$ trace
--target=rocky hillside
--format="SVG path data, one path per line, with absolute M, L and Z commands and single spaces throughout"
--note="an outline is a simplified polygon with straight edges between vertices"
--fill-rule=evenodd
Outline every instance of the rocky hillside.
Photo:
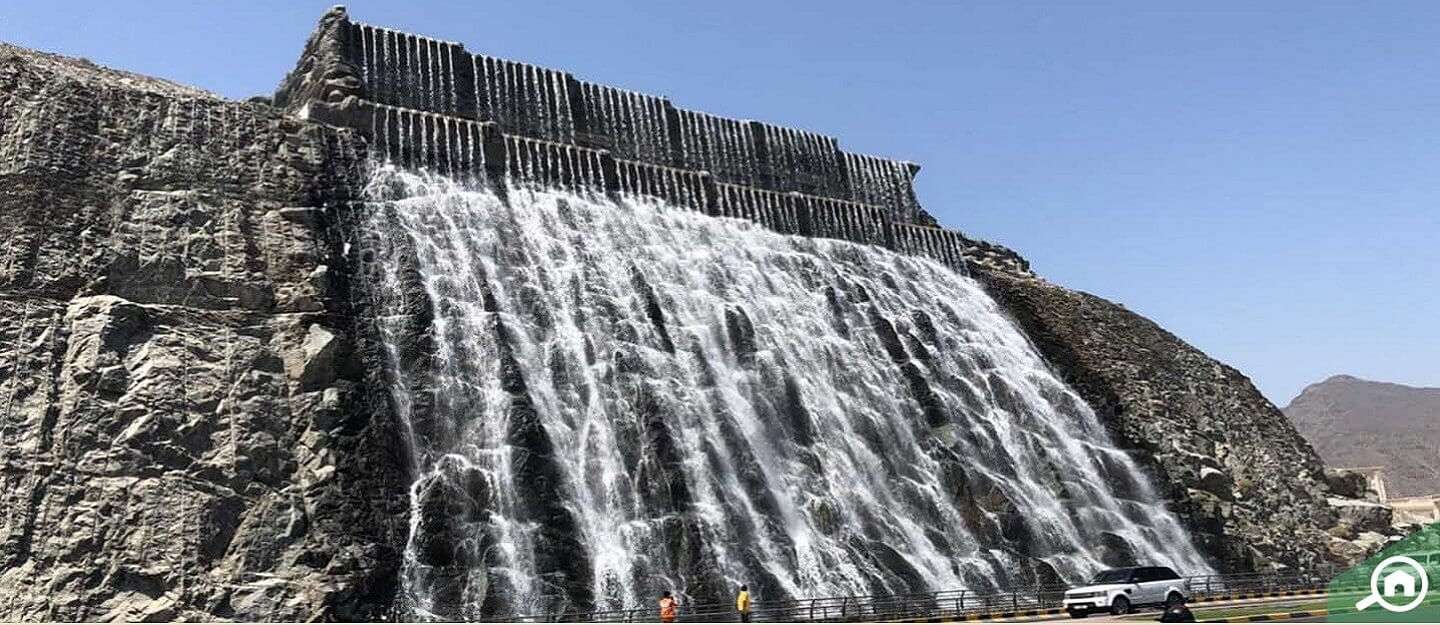
M 1329 532 L 1340 519 L 1327 501 L 1328 489 L 1320 459 L 1281 412 L 1268 402 L 1242 373 L 1212 359 L 1149 320 L 1102 298 L 1058 286 L 1033 276 L 981 267 L 976 272 L 995 297 L 1011 312 L 1049 360 L 1109 424 L 1113 434 L 1153 471 L 1152 478 L 1174 503 L 1176 511 L 1189 525 L 1197 542 L 1224 571 L 1242 571 L 1314 565 L 1354 551 Z M 1334 532 L 1354 539 L 1352 530 Z
M 200 91 L 67 59 L 0 45 L 0 485 L 0 620 L 326 619 L 375 616 L 397 567 L 391 543 L 403 541 L 404 477 L 385 445 L 390 438 L 380 385 L 363 383 L 346 284 L 327 208 L 344 197 L 357 146 L 343 133 L 287 118 L 269 107 L 228 102 Z
M 1327 465 L 1334 468 L 1384 466 L 1389 497 L 1426 495 L 1440 492 L 1440 388 L 1421 388 L 1365 380 L 1345 375 L 1338 375 L 1307 387 L 1283 409 L 1302 434 L 1312 443 Z

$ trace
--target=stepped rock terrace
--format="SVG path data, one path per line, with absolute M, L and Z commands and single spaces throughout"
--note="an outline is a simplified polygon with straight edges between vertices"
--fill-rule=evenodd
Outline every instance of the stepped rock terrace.
M 646 195 L 715 215 L 747 219 L 786 234 L 846 239 L 933 258 L 960 269 L 967 258 L 1003 263 L 1027 271 L 1023 260 L 1008 251 L 938 227 L 917 201 L 912 181 L 919 168 L 913 163 L 844 151 L 834 137 L 755 121 L 731 119 L 677 107 L 668 99 L 582 80 L 569 73 L 469 52 L 462 43 L 443 41 L 352 21 L 341 6 L 324 15 L 295 70 L 281 83 L 274 102 L 306 118 L 356 129 L 369 136 L 374 155 L 404 166 L 468 180 L 508 178 L 568 189 Z

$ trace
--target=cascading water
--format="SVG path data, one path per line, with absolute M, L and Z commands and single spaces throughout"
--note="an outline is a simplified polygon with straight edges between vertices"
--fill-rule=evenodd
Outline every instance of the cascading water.
M 395 402 L 406 426 L 415 475 L 402 593 L 413 618 L 478 618 L 499 613 L 544 613 L 567 608 L 613 609 L 647 605 L 664 589 L 692 600 L 721 600 L 742 582 L 767 599 L 997 587 L 1088 576 L 1124 544 L 1147 561 L 1198 574 L 1209 569 L 1128 456 L 1114 447 L 1093 412 L 1050 371 L 1025 338 L 975 282 L 935 262 L 841 241 L 782 236 L 741 220 L 717 218 L 635 197 L 612 198 L 512 186 L 504 194 L 377 165 L 371 184 L 363 256 L 369 259 L 379 329 L 389 352 Z

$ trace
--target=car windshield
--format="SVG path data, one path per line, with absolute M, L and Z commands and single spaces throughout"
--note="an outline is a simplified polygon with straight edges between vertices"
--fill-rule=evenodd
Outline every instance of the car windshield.
M 1128 569 L 1105 570 L 1099 573 L 1091 580 L 1090 584 L 1102 584 L 1125 583 L 1129 582 L 1133 571 Z

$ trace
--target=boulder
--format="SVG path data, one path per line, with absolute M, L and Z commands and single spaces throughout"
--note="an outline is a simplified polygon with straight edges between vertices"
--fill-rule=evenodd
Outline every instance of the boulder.
M 1139 564 L 1132 545 L 1124 538 L 1111 532 L 1102 532 L 1100 544 L 1101 561 L 1108 567 L 1117 567 L 1135 566 Z
M 337 375 L 337 358 L 340 353 L 340 340 L 329 330 L 317 324 L 313 324 L 309 328 L 301 345 L 300 357 L 292 361 L 289 373 L 303 391 L 311 391 L 323 389 L 335 380 Z
M 1325 473 L 1326 481 L 1332 491 L 1337 497 L 1349 499 L 1366 499 L 1373 496 L 1369 490 L 1369 483 L 1364 475 L 1356 472 L 1327 469 Z
M 1349 499 L 1333 497 L 1327 499 L 1330 506 L 1335 509 L 1339 517 L 1339 523 L 1360 532 L 1387 533 L 1391 532 L 1393 512 L 1389 506 L 1361 499 Z
M 1337 563 L 1347 567 L 1358 565 L 1381 550 L 1390 543 L 1390 538 L 1384 534 L 1373 532 L 1361 532 L 1351 539 L 1336 537 L 1330 537 L 1329 552 Z

